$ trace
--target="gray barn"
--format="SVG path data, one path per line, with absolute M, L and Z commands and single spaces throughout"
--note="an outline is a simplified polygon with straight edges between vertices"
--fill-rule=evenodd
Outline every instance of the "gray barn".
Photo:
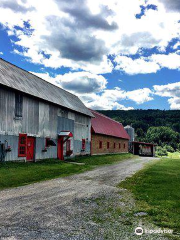
M 78 97 L 20 68 L 0 58 L 0 160 L 23 160 L 32 161 L 40 159 L 55 158 L 63 159 L 67 156 L 73 156 L 83 154 L 90 154 L 90 144 L 91 138 L 90 134 L 92 113 L 88 110 Z

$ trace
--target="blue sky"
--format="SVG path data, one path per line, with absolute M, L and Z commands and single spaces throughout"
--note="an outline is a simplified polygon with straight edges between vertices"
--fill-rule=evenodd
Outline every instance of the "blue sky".
M 178 0 L 107 0 L 103 1 L 77 0 L 73 1 L 63 0 L 47 0 L 42 6 L 40 1 L 30 0 L 1 0 L 0 5 L 0 57 L 41 77 L 46 80 L 75 94 L 89 107 L 95 109 L 180 109 L 180 4 Z

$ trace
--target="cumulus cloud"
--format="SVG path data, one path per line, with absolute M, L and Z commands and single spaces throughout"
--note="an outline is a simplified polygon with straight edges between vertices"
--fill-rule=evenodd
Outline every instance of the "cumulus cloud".
M 157 64 L 162 68 L 175 69 L 180 69 L 180 55 L 179 55 L 176 53 L 172 53 L 168 54 L 154 54 L 150 57 L 148 58 L 152 61 L 150 62 L 153 62 Z
M 130 100 L 138 104 L 142 104 L 149 101 L 153 100 L 153 94 L 151 90 L 147 88 L 139 89 L 131 91 L 126 91 L 118 87 L 111 89 L 106 89 L 107 80 L 103 76 L 99 75 L 92 74 L 87 72 L 72 72 L 74 73 L 69 73 L 62 75 L 57 75 L 53 77 L 46 73 L 33 73 L 36 75 L 58 86 L 75 94 L 85 103 L 87 107 L 94 109 L 122 109 L 127 110 L 134 109 L 130 106 L 126 107 L 120 101 Z
M 10 9 L 18 13 L 18 12 L 23 13 L 27 13 L 29 11 L 33 11 L 34 9 L 34 7 L 28 5 L 26 0 L 24 1 L 20 0 L 22 1 L 14 0 L 1 0 L 0 5 L 1 8 Z
M 168 101 L 170 105 L 171 110 L 180 110 L 180 98 L 176 97 L 172 98 L 171 97 Z
M 44 1 L 43 6 L 41 1 L 33 0 L 1 0 L 0 5 L 0 23 L 7 32 L 11 40 L 14 53 L 23 56 L 29 61 L 46 67 L 55 69 L 65 67 L 70 68 L 70 72 L 66 74 L 53 76 L 47 73 L 36 73 L 41 77 L 52 83 L 76 94 L 90 107 L 96 109 L 131 109 L 132 107 L 125 107 L 120 101 L 130 100 L 138 104 L 153 100 L 154 94 L 167 98 L 172 109 L 179 108 L 179 84 L 173 85 L 154 86 L 153 90 L 148 88 L 138 89 L 131 91 L 126 91 L 120 88 L 107 89 L 107 79 L 100 74 L 110 73 L 114 70 L 122 72 L 130 75 L 155 73 L 163 68 L 174 69 L 180 70 L 180 56 L 177 50 L 179 42 L 172 49 L 173 53 L 167 53 L 167 47 L 173 39 L 179 39 L 180 33 L 180 15 L 179 11 L 180 7 L 178 0 L 125 0 L 103 0 L 76 0 L 72 1 L 68 0 L 48 0 Z M 148 4 L 154 4 L 157 8 L 148 8 Z M 141 12 L 141 18 L 135 17 Z M 144 11 L 141 10 L 143 5 Z
M 168 101 L 170 105 L 170 109 L 180 109 L 180 82 L 175 82 L 177 83 L 173 83 L 165 85 L 154 85 L 154 93 L 159 96 L 164 97 L 170 98 L 168 100 Z
M 130 75 L 141 74 L 155 73 L 159 70 L 163 68 L 173 69 L 180 70 L 180 56 L 178 52 L 174 52 L 176 53 L 162 54 L 152 54 L 151 56 L 147 57 L 142 57 L 135 59 L 132 58 L 127 56 L 117 56 L 114 60 L 116 64 L 115 70 L 120 70 Z
M 121 70 L 126 73 L 130 75 L 140 74 L 155 73 L 160 69 L 160 66 L 155 62 L 151 61 L 148 59 L 144 59 L 142 58 L 133 60 L 132 58 L 125 56 L 117 56 L 115 59 L 116 64 L 117 64 L 115 68 L 117 70 Z
M 98 0 L 94 1 L 86 0 L 65 1 L 51 0 L 46 0 L 43 4 L 39 1 L 33 0 L 2 0 L 0 4 L 0 22 L 11 36 L 16 36 L 17 40 L 13 40 L 13 46 L 16 54 L 20 54 L 27 58 L 31 62 L 44 65 L 46 67 L 56 68 L 67 67 L 77 71 L 81 70 L 97 74 L 110 73 L 114 68 L 112 60 L 122 54 L 126 55 L 138 53 L 142 49 L 151 49 L 155 47 L 161 51 L 166 51 L 166 48 L 172 39 L 179 37 L 179 21 L 180 15 L 165 10 L 162 3 L 157 0 L 151 0 L 147 1 L 141 0 L 119 0 L 106 1 Z M 133 61 L 134 66 L 143 64 L 145 70 L 141 69 L 139 73 L 149 73 L 158 71 L 158 65 L 147 60 L 143 62 L 143 58 L 140 58 L 140 62 Z M 146 6 L 153 3 L 159 6 L 155 10 L 146 8 L 141 18 L 137 20 L 136 15 L 141 12 L 141 6 Z M 125 66 L 117 68 L 121 71 L 129 72 L 131 74 L 136 74 L 135 68 L 129 69 Z M 166 7 L 171 2 L 166 0 Z
M 56 0 L 57 4 L 58 5 L 60 10 L 62 10 L 66 13 L 67 13 L 74 18 L 74 21 L 69 23 L 72 27 L 76 27 L 76 29 L 93 28 L 98 29 L 102 29 L 107 31 L 111 31 L 119 28 L 116 22 L 112 22 L 111 24 L 107 21 L 106 17 L 112 14 L 112 11 L 107 8 L 107 6 L 100 5 L 99 8 L 100 10 L 98 14 L 95 14 L 91 12 L 87 4 L 87 1 L 83 0 L 67 1 L 58 1 Z
M 103 76 L 94 74 L 87 72 L 72 72 L 61 75 L 56 75 L 55 77 L 51 77 L 48 73 L 33 73 L 36 75 L 47 81 L 48 81 L 67 90 L 77 94 L 91 93 L 95 93 L 100 92 L 106 88 L 107 81 Z
M 107 80 L 102 76 L 93 74 L 86 72 L 79 72 L 77 73 L 71 73 L 63 75 L 61 79 L 61 86 L 65 89 L 72 91 L 73 91 L 76 93 L 93 93 L 100 92 L 105 89 L 107 82 Z
M 163 3 L 165 8 L 169 11 L 169 10 L 173 11 L 177 12 L 175 11 L 180 11 L 180 1 L 178 0 L 159 0 L 159 2 Z
M 129 99 L 136 102 L 138 104 L 142 104 L 149 101 L 153 100 L 152 94 L 154 93 L 148 88 L 142 88 L 144 89 L 139 89 L 131 91 L 130 91 L 126 93 L 127 99 Z

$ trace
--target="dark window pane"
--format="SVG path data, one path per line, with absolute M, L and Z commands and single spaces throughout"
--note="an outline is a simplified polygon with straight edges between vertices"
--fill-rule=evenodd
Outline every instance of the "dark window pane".
M 22 113 L 23 101 L 23 96 L 21 94 L 17 93 L 15 95 L 15 116 L 18 117 L 22 117 Z

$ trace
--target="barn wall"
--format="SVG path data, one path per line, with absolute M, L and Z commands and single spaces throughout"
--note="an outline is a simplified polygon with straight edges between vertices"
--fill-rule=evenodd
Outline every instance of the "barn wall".
M 77 155 L 82 154 L 82 139 L 86 139 L 86 148 L 83 154 L 90 154 L 90 142 L 91 138 L 90 134 L 91 124 L 91 118 L 87 116 L 74 112 L 70 110 L 66 110 L 53 104 L 42 101 L 31 97 L 26 95 L 23 96 L 23 114 L 22 118 L 15 118 L 15 94 L 12 90 L 8 90 L 5 88 L 0 87 L 0 141 L 5 142 L 3 141 L 7 140 L 9 145 L 12 149 L 12 152 L 8 152 L 7 155 L 6 160 L 22 160 L 25 158 L 18 158 L 18 145 L 19 133 L 27 133 L 28 136 L 32 136 L 36 138 L 36 144 L 35 155 L 36 159 L 53 158 L 57 158 L 57 146 L 48 148 L 47 152 L 42 152 L 45 146 L 45 142 L 47 137 L 51 138 L 57 145 L 58 134 L 62 131 L 70 131 L 73 133 L 73 137 L 71 140 L 71 150 L 73 150 L 73 155 Z M 64 144 L 64 156 L 66 153 L 66 144 Z
M 127 153 L 128 151 L 128 140 L 123 139 L 119 138 L 117 138 L 105 135 L 96 134 L 92 134 L 91 144 L 92 150 L 91 148 L 91 153 L 92 155 L 96 154 L 100 154 L 117 153 Z M 109 149 L 107 149 L 107 142 L 111 143 Z M 99 142 L 102 141 L 102 148 L 99 148 Z M 114 143 L 116 144 L 116 148 L 114 148 Z M 119 148 L 119 143 L 121 144 L 121 148 Z M 124 145 L 125 143 L 125 147 L 124 149 Z

